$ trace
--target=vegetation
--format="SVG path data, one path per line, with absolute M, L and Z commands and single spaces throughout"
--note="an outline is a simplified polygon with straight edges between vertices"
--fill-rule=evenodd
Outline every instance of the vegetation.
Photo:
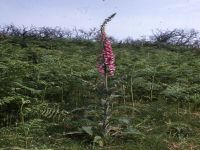
M 0 35 L 0 149 L 7 149 L 78 149 L 128 149 L 145 150 L 149 149 L 162 150 L 168 149 L 172 150 L 183 149 L 200 149 L 200 66 L 199 51 L 198 47 L 184 47 L 183 45 L 169 44 L 164 46 L 157 43 L 143 42 L 143 44 L 129 43 L 114 43 L 113 46 L 116 56 L 116 72 L 115 76 L 109 78 L 110 96 L 110 100 L 112 104 L 112 116 L 110 123 L 112 126 L 109 137 L 103 138 L 99 129 L 99 124 L 102 119 L 102 107 L 100 100 L 104 92 L 102 88 L 104 80 L 98 73 L 96 66 L 97 55 L 100 53 L 101 45 L 95 40 L 74 37 L 70 38 L 54 36 L 50 38 L 43 36 L 39 36 L 27 35 L 25 36 L 10 34 L 15 32 L 10 32 Z

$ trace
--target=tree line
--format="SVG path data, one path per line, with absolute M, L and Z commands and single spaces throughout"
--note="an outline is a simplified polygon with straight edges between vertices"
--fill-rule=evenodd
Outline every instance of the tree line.
M 73 40 L 84 40 L 97 41 L 99 40 L 100 32 L 97 28 L 92 28 L 88 30 L 85 30 L 76 28 L 76 27 L 70 30 L 68 29 L 64 29 L 60 27 L 38 27 L 32 26 L 28 27 L 24 26 L 16 26 L 12 24 L 8 25 L 0 26 L 0 38 L 10 37 L 19 37 L 25 40 L 25 39 L 29 37 L 37 39 L 37 38 L 46 39 L 50 39 L 61 38 Z M 200 32 L 194 29 L 186 30 L 182 29 L 164 30 L 157 29 L 157 30 L 152 33 L 152 35 L 148 38 L 134 39 L 130 37 L 127 38 L 122 40 L 119 40 L 111 36 L 109 36 L 110 41 L 113 43 L 121 45 L 145 46 L 145 45 L 150 46 L 165 46 L 169 45 L 176 46 L 183 46 L 189 48 L 200 48 Z

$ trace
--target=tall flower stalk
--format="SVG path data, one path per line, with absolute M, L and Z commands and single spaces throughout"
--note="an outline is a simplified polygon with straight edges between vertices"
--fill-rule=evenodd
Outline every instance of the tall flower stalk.
M 100 61 L 98 65 L 98 70 L 101 75 L 104 76 L 105 88 L 105 97 L 106 98 L 102 99 L 103 115 L 103 119 L 102 123 L 103 131 L 104 136 L 107 136 L 109 133 L 110 127 L 111 109 L 110 104 L 110 100 L 108 94 L 108 77 L 110 76 L 114 76 L 115 70 L 116 70 L 115 61 L 115 56 L 112 49 L 111 43 L 107 37 L 106 35 L 105 28 L 106 24 L 117 14 L 115 13 L 114 13 L 106 19 L 105 20 L 101 26 L 101 36 L 102 52 Z

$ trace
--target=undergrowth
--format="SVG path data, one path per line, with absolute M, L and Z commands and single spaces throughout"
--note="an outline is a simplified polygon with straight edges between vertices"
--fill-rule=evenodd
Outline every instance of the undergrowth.
M 48 40 L 26 39 L 26 47 L 22 47 L 19 40 L 12 37 L 8 37 L 0 40 L 0 149 L 79 149 L 137 149 L 146 150 L 151 149 L 160 150 L 171 149 L 169 150 L 186 149 L 200 149 L 200 100 L 199 102 L 200 61 L 198 53 L 190 52 L 170 51 L 164 48 L 146 47 L 123 46 L 119 48 L 116 44 L 114 48 L 116 55 L 116 64 L 117 68 L 116 75 L 109 81 L 112 86 L 112 111 L 113 116 L 111 120 L 112 127 L 111 131 L 111 136 L 105 140 L 101 139 L 98 127 L 101 116 L 100 99 L 102 92 L 100 89 L 103 82 L 96 69 L 96 56 L 99 52 L 100 47 L 97 42 L 66 40 L 60 39 Z

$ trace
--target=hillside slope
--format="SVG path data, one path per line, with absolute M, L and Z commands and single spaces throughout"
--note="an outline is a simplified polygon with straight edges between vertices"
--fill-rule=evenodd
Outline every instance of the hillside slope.
M 0 148 L 3 149 L 73 149 L 102 149 L 100 142 L 92 143 L 93 139 L 99 132 L 90 131 L 88 127 L 96 127 L 101 119 L 100 98 L 102 94 L 101 88 L 103 80 L 96 70 L 97 58 L 101 51 L 98 43 L 89 41 L 57 39 L 23 39 L 12 37 L 8 37 L 0 40 Z M 115 44 L 113 48 L 116 55 L 116 66 L 117 68 L 115 76 L 109 78 L 109 86 L 114 97 L 112 107 L 113 111 L 112 124 L 115 128 L 113 128 L 113 135 L 106 142 L 103 149 L 153 149 L 157 150 L 166 149 L 200 149 L 200 61 L 199 54 L 186 49 L 177 51 L 171 51 L 166 48 L 162 48 L 139 46 L 121 45 Z

